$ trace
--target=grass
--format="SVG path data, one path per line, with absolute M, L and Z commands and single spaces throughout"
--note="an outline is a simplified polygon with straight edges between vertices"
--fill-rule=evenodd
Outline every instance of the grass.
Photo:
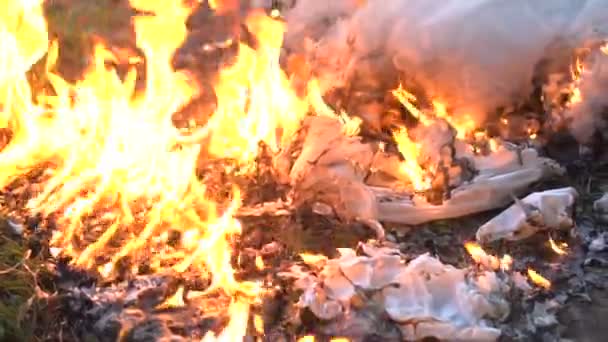
M 18 341 L 29 340 L 32 338 L 31 333 L 34 327 L 27 324 L 24 319 L 29 305 L 35 296 L 37 286 L 35 273 L 41 269 L 42 261 L 34 259 L 26 260 L 24 258 L 27 254 L 27 250 L 22 242 L 10 238 L 6 232 L 0 231 L 0 341 Z

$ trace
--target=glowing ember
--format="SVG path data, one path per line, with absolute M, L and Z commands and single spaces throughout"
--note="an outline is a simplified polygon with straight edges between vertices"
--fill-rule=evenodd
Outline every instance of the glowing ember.
M 551 287 L 551 282 L 542 276 L 534 270 L 530 268 L 528 268 L 527 272 L 529 277 L 532 281 L 536 285 L 546 289 L 550 289 Z
M 556 254 L 560 255 L 564 255 L 568 254 L 567 250 L 568 248 L 568 244 L 564 243 L 556 243 L 550 236 L 549 240 L 549 244 L 551 248 Z

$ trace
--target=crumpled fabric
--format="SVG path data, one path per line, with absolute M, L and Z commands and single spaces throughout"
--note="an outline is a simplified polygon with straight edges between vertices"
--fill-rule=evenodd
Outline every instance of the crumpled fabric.
M 376 301 L 376 306 L 381 307 L 389 318 L 398 324 L 405 340 L 419 340 L 429 336 L 445 340 L 492 341 L 500 337 L 500 330 L 493 327 L 485 320 L 489 318 L 501 319 L 508 315 L 509 306 L 503 297 L 507 288 L 494 272 L 488 271 L 477 275 L 469 269 L 460 269 L 444 264 L 439 260 L 425 253 L 405 264 L 398 250 L 384 247 L 378 248 L 369 244 L 360 244 L 365 255 L 358 256 L 355 251 L 347 248 L 339 249 L 341 257 L 308 264 L 314 272 L 306 272 L 299 266 L 281 275 L 297 279 L 293 285 L 303 291 L 299 304 L 310 309 L 321 320 L 338 320 L 351 309 L 350 302 L 357 293 L 357 289 L 369 294 L 370 300 Z

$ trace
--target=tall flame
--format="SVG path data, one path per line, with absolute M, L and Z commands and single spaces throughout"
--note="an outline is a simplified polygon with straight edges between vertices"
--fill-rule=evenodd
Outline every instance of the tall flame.
M 215 86 L 216 95 L 218 100 L 218 108 L 206 127 L 211 136 L 208 148 L 211 154 L 233 158 L 245 163 L 252 162 L 258 152 L 258 143 L 263 142 L 274 152 L 288 142 L 299 126 L 300 120 L 308 111 L 308 103 L 296 95 L 287 76 L 278 64 L 285 30 L 285 24 L 256 11 L 251 13 L 247 19 L 246 24 L 259 43 L 259 48 L 255 50 L 241 43 L 238 59 L 234 65 L 221 71 L 219 80 Z
M 144 92 L 134 90 L 137 77 L 134 68 L 123 78 L 105 63 L 116 58 L 101 44 L 96 44 L 91 65 L 79 82 L 71 83 L 52 71 L 58 53 L 56 44 L 50 44 L 40 0 L 0 0 L 0 41 L 4 49 L 0 55 L 0 128 L 9 128 L 14 136 L 0 154 L 0 190 L 12 181 L 43 163 L 50 164 L 50 178 L 44 180 L 42 191 L 28 202 L 28 209 L 45 214 L 58 214 L 60 230 L 55 232 L 51 244 L 62 249 L 76 266 L 98 270 L 102 276 L 111 276 L 119 269 L 115 266 L 126 257 L 146 258 L 154 271 L 193 272 L 212 279 L 209 291 L 221 289 L 228 294 L 240 293 L 230 310 L 234 319 L 220 338 L 243 338 L 248 314 L 248 302 L 241 299 L 258 295 L 255 285 L 236 282 L 231 264 L 231 236 L 240 233 L 241 225 L 233 216 L 240 205 L 240 192 L 235 188 L 230 205 L 223 212 L 207 195 L 206 188 L 194 174 L 202 145 L 181 143 L 183 138 L 171 119 L 172 115 L 196 95 L 199 89 L 186 73 L 174 71 L 170 62 L 174 52 L 182 43 L 187 33 L 185 22 L 192 9 L 170 0 L 131 0 L 132 7 L 152 14 L 133 19 L 138 47 L 144 52 L 146 64 L 146 83 Z M 227 146 L 223 140 L 213 140 L 210 148 L 214 154 L 251 161 L 253 138 L 275 147 L 295 128 L 295 117 L 306 110 L 290 107 L 295 101 L 277 64 L 283 26 L 257 14 L 248 23 L 260 41 L 260 51 L 244 48 L 234 69 L 223 72 L 218 88 L 219 112 L 211 124 L 216 139 L 233 127 L 238 127 L 234 145 Z M 25 72 L 47 52 L 47 75 L 55 94 L 40 94 L 34 102 Z M 95 213 L 107 221 L 106 229 L 97 233 L 84 223 L 85 219 Z M 172 248 L 168 242 L 169 228 L 182 236 L 180 245 Z M 266 112 L 265 102 L 272 103 L 273 122 L 262 121 Z M 277 114 L 282 111 L 292 115 L 285 118 Z M 95 241 L 87 243 L 88 239 L 97 236 Z

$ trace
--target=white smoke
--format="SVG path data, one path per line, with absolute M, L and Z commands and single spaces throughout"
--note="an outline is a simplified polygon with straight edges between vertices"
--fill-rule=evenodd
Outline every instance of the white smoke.
M 370 0 L 366 2 L 353 0 L 299 0 L 293 10 L 287 13 L 288 29 L 286 47 L 309 55 L 326 89 L 341 86 L 356 70 L 361 61 L 373 58 L 390 60 L 396 68 L 415 80 L 433 99 L 441 100 L 449 106 L 453 113 L 466 113 L 479 118 L 500 106 L 512 104 L 514 100 L 524 98 L 530 94 L 535 65 L 545 56 L 548 47 L 559 39 L 566 39 L 574 46 L 583 41 L 602 34 L 608 34 L 608 0 L 444 0 L 440 1 L 422 0 Z
M 573 105 L 565 111 L 564 116 L 568 120 L 571 131 L 578 141 L 585 143 L 590 141 L 594 133 L 598 131 L 604 135 L 604 139 L 608 139 L 608 123 L 606 120 L 608 117 L 608 45 L 606 45 L 606 51 L 596 50 L 586 59 L 585 68 L 580 77 L 578 88 L 580 91 L 581 100 Z

